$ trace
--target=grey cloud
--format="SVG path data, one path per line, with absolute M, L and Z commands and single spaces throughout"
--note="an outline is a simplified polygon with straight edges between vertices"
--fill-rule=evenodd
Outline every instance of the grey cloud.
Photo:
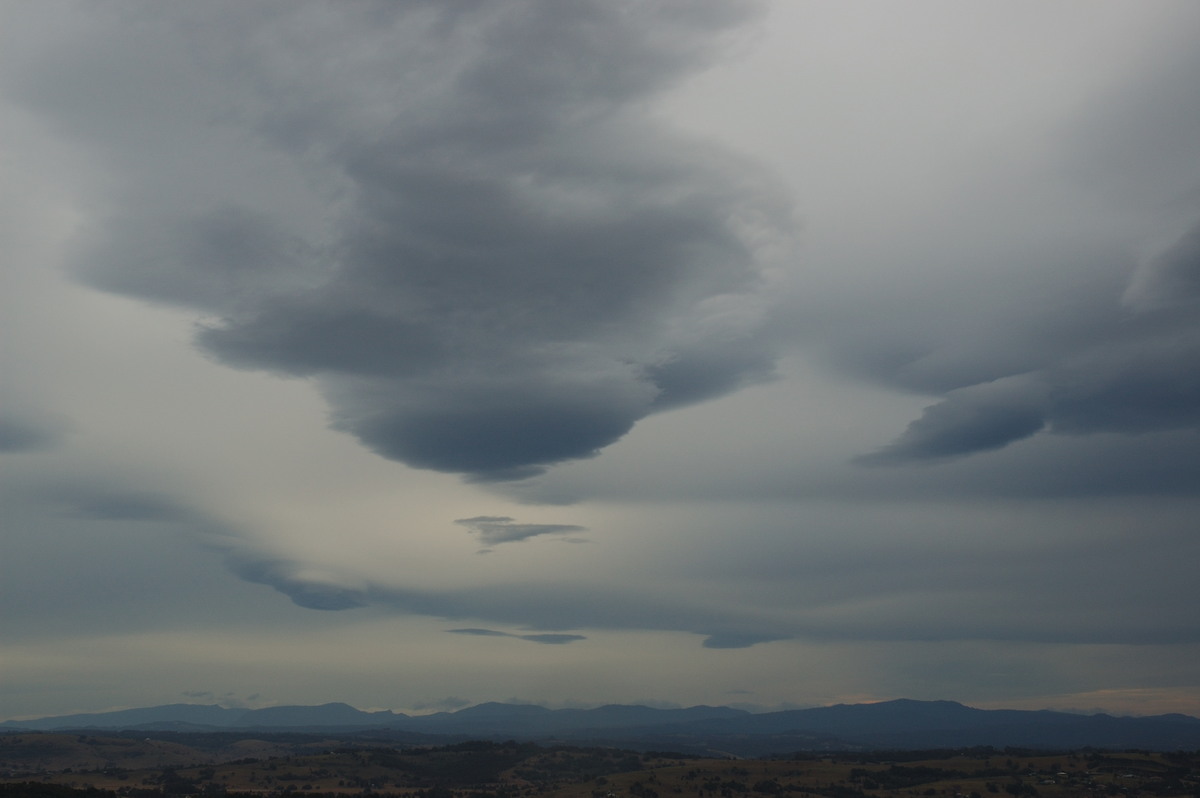
M 326 394 L 334 397 L 333 427 L 354 434 L 378 454 L 418 467 L 444 471 L 463 471 L 482 481 L 520 479 L 541 472 L 540 464 L 592 455 L 627 432 L 646 403 L 636 402 L 642 389 L 635 380 L 606 379 L 600 375 L 531 375 L 522 382 L 507 374 L 492 375 L 475 372 L 463 378 L 449 376 L 443 381 L 431 380 L 425 385 L 398 386 L 375 383 L 341 384 Z
M 538 634 L 518 635 L 519 638 L 525 640 L 542 644 L 559 645 L 586 639 L 586 637 L 581 635 L 554 633 L 542 633 Z
M 1123 71 L 1120 79 L 1110 84 L 1094 106 L 1074 121 L 1074 134 L 1060 156 L 1071 176 L 1089 189 L 1110 192 L 1138 202 L 1160 202 L 1164 195 L 1172 201 L 1196 190 L 1196 140 L 1193 132 L 1200 124 L 1200 100 L 1192 88 L 1200 67 L 1200 55 L 1189 47 L 1167 46 L 1147 57 L 1141 69 Z M 1186 30 L 1196 23 L 1195 9 L 1185 3 L 1173 9 L 1180 30 Z
M 229 629 L 263 623 L 279 625 L 300 622 L 283 602 L 260 603 L 261 592 L 228 568 L 230 553 L 243 546 L 242 539 L 215 518 L 195 510 L 165 491 L 116 487 L 113 473 L 91 478 L 60 460 L 40 474 L 10 474 L 0 487 L 0 503 L 5 509 L 4 557 L 0 558 L 0 577 L 9 596 L 20 597 L 21 612 L 1 613 L 4 639 L 14 641 L 67 635 L 94 635 L 99 629 L 111 634 L 219 627 Z
M 1190 534 L 1194 513 L 1170 509 L 1131 513 L 1139 519 L 1137 540 L 1121 533 L 1129 523 L 1106 524 L 1103 509 L 1094 510 L 1095 533 L 1085 517 L 1074 536 L 1059 538 L 1034 528 L 1025 532 L 1036 545 L 997 542 L 983 558 L 975 546 L 944 545 L 961 537 L 953 529 L 995 516 L 984 507 L 974 516 L 944 519 L 932 531 L 916 519 L 882 536 L 854 555 L 820 537 L 843 539 L 839 527 L 861 530 L 871 522 L 841 521 L 829 529 L 830 518 L 771 514 L 746 523 L 775 530 L 756 533 L 760 544 L 752 549 L 729 542 L 726 550 L 709 551 L 711 571 L 695 573 L 696 585 L 752 577 L 755 588 L 735 593 L 658 591 L 652 583 L 590 584 L 564 579 L 508 584 L 430 588 L 389 584 L 265 551 L 220 524 L 161 497 L 114 494 L 109 502 L 98 502 L 96 488 L 78 506 L 94 508 L 91 515 L 63 515 L 64 522 L 94 526 L 105 520 L 104 533 L 84 537 L 88 554 L 63 574 L 104 592 L 115 568 L 96 573 L 96 556 L 118 536 L 135 536 L 151 561 L 138 563 L 131 589 L 146 610 L 143 583 L 162 579 L 165 562 L 172 580 L 155 590 L 175 591 L 179 573 L 194 571 L 209 585 L 214 575 L 202 562 L 210 558 L 245 583 L 270 587 L 304 609 L 333 612 L 357 609 L 487 623 L 451 629 L 454 634 L 516 638 L 549 646 L 581 640 L 586 629 L 634 629 L 688 632 L 702 636 L 705 649 L 736 649 L 782 639 L 847 640 L 960 639 L 1138 644 L 1200 640 L 1200 631 L 1191 615 L 1148 613 L 1155 606 L 1188 606 L 1197 587 L 1191 569 L 1199 542 Z M 912 541 L 935 534 L 945 553 L 934 559 Z M 43 539 L 18 524 L 19 538 L 9 544 L 10 553 L 22 562 L 22 539 Z M 227 614 L 249 598 L 223 585 Z M 804 527 L 811 539 L 802 556 L 795 546 L 795 532 Z M 5 576 L 16 585 L 29 581 L 19 570 Z M 503 523 L 503 517 L 490 516 L 474 523 Z M 197 545 L 217 556 L 195 557 Z M 519 633 L 500 631 L 491 625 L 529 630 Z M 1055 517 L 1037 523 L 1057 525 Z
M 767 381 L 774 376 L 775 349 L 761 336 L 737 339 L 706 341 L 703 345 L 681 348 L 662 361 L 648 366 L 645 374 L 659 390 L 653 401 L 655 410 L 667 409 L 727 393 L 750 383 Z
M 478 480 L 524 479 L 555 463 L 593 456 L 651 413 L 715 397 L 771 377 L 775 358 L 760 247 L 788 239 L 791 206 L 768 175 L 731 154 L 683 138 L 654 119 L 646 101 L 716 55 L 724 35 L 752 17 L 752 4 L 724 2 L 510 2 L 440 7 L 418 2 L 336 8 L 309 3 L 151 13 L 145 21 L 163 42 L 222 41 L 220 56 L 187 46 L 191 108 L 149 78 L 137 118 L 160 119 L 160 135 L 191 148 L 203 181 L 164 154 L 162 171 L 127 163 L 120 118 L 103 104 L 76 105 L 69 84 L 79 72 L 183 68 L 170 49 L 126 38 L 124 47 L 79 51 L 69 71 L 54 69 L 27 79 L 29 105 L 77 130 L 96 130 L 93 146 L 107 146 L 129 182 L 126 199 L 89 238 L 81 278 L 97 288 L 202 310 L 196 345 L 227 365 L 315 379 L 331 406 L 332 425 L 385 457 Z M 240 173 L 251 167 L 272 175 L 275 195 L 250 196 Z M 197 184 L 187 201 L 172 197 L 170 180 Z
M 801 296 L 802 285 L 795 288 L 797 309 L 789 319 L 805 346 L 812 347 L 832 368 L 908 393 L 940 397 L 968 388 L 965 397 L 982 403 L 989 384 L 1011 393 L 1013 380 L 1036 381 L 1031 377 L 1094 349 L 1118 348 L 1133 339 L 1153 333 L 1154 323 L 1134 318 L 1120 300 L 1129 285 L 1132 260 L 1129 243 L 1116 234 L 1101 240 L 1084 239 L 1067 225 L 1063 232 L 1041 233 L 1052 240 L 1032 256 L 1031 244 L 1010 235 L 1003 221 L 1019 226 L 1032 223 L 1007 208 L 971 207 L 965 202 L 946 214 L 947 238 L 862 256 L 882 260 L 904 278 L 880 280 L 881 287 L 854 282 L 824 295 Z M 990 230 L 974 239 L 956 229 L 975 231 L 981 214 L 996 216 L 1003 235 Z
M 298 606 L 310 609 L 326 611 L 342 611 L 367 606 L 368 601 L 362 591 L 337 585 L 333 581 L 319 582 L 301 576 L 298 564 L 288 561 L 260 557 L 244 552 L 232 551 L 227 558 L 227 564 L 236 575 L 249 582 L 267 585 L 286 595 Z
M 1134 310 L 1143 311 L 1181 306 L 1194 305 L 1200 298 L 1200 222 L 1166 250 L 1147 260 L 1137 270 L 1123 298 Z
M 1023 441 L 1021 445 L 990 451 L 986 457 L 964 458 L 924 458 L 930 469 L 875 469 L 857 474 L 853 483 L 846 481 L 839 486 L 820 481 L 803 492 L 821 496 L 835 495 L 924 502 L 934 498 L 977 499 L 985 497 L 1034 498 L 1068 497 L 1089 498 L 1124 496 L 1187 496 L 1197 494 L 1195 474 L 1200 473 L 1200 431 L 1171 431 L 1145 432 L 1135 436 L 1107 433 L 1065 436 L 1040 435 Z M 859 458 L 860 464 L 887 463 L 884 452 Z M 777 491 L 787 487 L 797 493 L 795 485 L 776 487 Z M 898 458 L 891 463 L 906 462 Z
M 1156 431 L 1200 429 L 1200 381 L 1195 376 L 1200 368 L 1200 330 L 1184 330 L 1163 338 L 1141 341 L 1117 351 L 1089 352 L 1021 378 L 1019 391 L 993 383 L 950 392 L 941 403 L 928 407 L 900 438 L 879 452 L 858 458 L 863 464 L 888 464 L 962 456 L 997 449 L 1045 430 L 1056 433 L 1080 435 L 1102 433 L 1143 434 Z
M 518 524 L 511 517 L 489 516 L 475 517 L 455 520 L 454 523 L 468 528 L 473 534 L 477 535 L 481 543 L 486 546 L 493 546 L 510 542 L 518 542 L 542 535 L 564 535 L 587 531 L 584 526 L 561 524 Z
M 73 429 L 73 424 L 68 418 L 55 411 L 44 398 L 30 393 L 31 386 L 18 376 L 20 369 L 19 358 L 9 359 L 9 347 L 23 335 L 18 327 L 3 330 L 6 348 L 4 352 L 5 385 L 0 385 L 0 454 L 47 451 L 58 447 Z M 16 305 L 10 310 L 5 308 L 5 322 L 16 317 Z M 12 354 L 17 354 L 18 349 L 12 349 Z
M 456 629 L 445 630 L 449 633 L 464 635 L 475 636 L 508 637 L 513 636 L 508 633 L 484 628 L 462 628 Z
M 339 587 L 335 581 L 315 583 L 292 565 L 267 561 L 243 572 L 245 578 L 274 587 L 301 606 L 327 611 L 366 606 L 449 619 L 475 619 L 536 629 L 636 629 L 689 632 L 704 636 L 703 648 L 738 649 L 778 640 L 976 640 L 1131 644 L 1136 645 L 1200 641 L 1200 628 L 1189 618 L 1176 615 L 1147 617 L 1147 607 L 1186 604 L 1195 592 L 1194 579 L 1184 562 L 1190 563 L 1194 543 L 1176 540 L 1159 547 L 1123 548 L 1124 560 L 1112 558 L 1113 544 L 1092 547 L 1077 555 L 1005 556 L 987 565 L 974 559 L 933 562 L 922 552 L 903 573 L 896 573 L 895 558 L 886 567 L 796 587 L 781 613 L 778 606 L 728 606 L 718 609 L 695 602 L 671 600 L 637 591 L 552 584 L 416 590 L 377 584 L 356 588 Z M 548 644 L 569 642 L 583 636 L 555 631 L 514 634 L 483 627 L 446 630 L 465 635 L 518 638 Z M 1157 573 L 1154 585 L 1143 583 L 1144 573 Z M 1020 579 L 1019 597 L 1014 599 L 1013 578 Z
M 54 445 L 61 436 L 61 429 L 38 419 L 32 419 L 24 415 L 17 415 L 9 413 L 0 413 L 0 453 L 11 453 L 43 450 Z
M 777 638 L 791 636 L 789 631 L 770 628 L 756 613 L 732 608 L 716 610 L 690 602 L 664 598 L 641 591 L 550 583 L 537 585 L 515 585 L 419 592 L 378 585 L 369 590 L 371 602 L 399 610 L 450 618 L 474 618 L 495 623 L 512 624 L 557 634 L 562 629 L 649 629 L 687 631 L 707 636 L 733 633 Z
M 786 639 L 786 636 L 778 636 L 755 634 L 729 633 L 709 635 L 702 643 L 703 647 L 713 649 L 734 649 L 747 648 L 762 643 Z
M 218 355 L 223 362 L 239 368 L 262 369 L 292 376 L 308 376 L 316 374 L 358 374 L 400 377 L 432 368 L 448 355 L 439 339 L 427 328 L 388 317 L 369 308 L 340 308 L 335 301 L 287 298 L 259 311 L 252 320 L 236 328 L 203 327 L 196 336 L 201 347 Z M 279 358 L 278 352 L 291 352 L 289 358 Z
M 465 96 L 483 105 L 478 114 L 509 116 L 517 120 L 529 120 L 520 132 L 531 132 L 548 123 L 555 123 L 562 109 L 576 113 L 632 100 L 662 86 L 695 65 L 698 57 L 711 47 L 713 33 L 745 19 L 748 3 L 691 3 L 675 1 L 664 3 L 585 4 L 574 8 L 546 2 L 525 3 L 520 14 L 506 14 L 487 34 L 489 47 L 464 73 Z M 580 69 L 581 62 L 591 68 Z
M 858 458 L 862 464 L 889 464 L 956 457 L 997 449 L 1042 432 L 1078 435 L 1103 433 L 1142 434 L 1166 430 L 1200 430 L 1200 328 L 1200 318 L 1191 310 L 1200 286 L 1200 227 L 1195 228 L 1157 257 L 1149 260 L 1134 274 L 1123 298 L 1135 311 L 1122 311 L 1117 297 L 1112 297 L 1109 330 L 1100 343 L 1082 344 L 1041 367 L 1019 375 L 949 391 L 940 403 L 930 406 L 896 441 L 878 452 Z
M 477 619 L 489 622 L 520 625 L 537 631 L 526 634 L 515 634 L 482 627 L 465 627 L 446 631 L 466 635 L 519 638 L 533 643 L 557 645 L 586 638 L 581 635 L 556 630 L 580 628 L 684 630 L 710 637 L 709 647 L 741 647 L 792 636 L 790 630 L 763 630 L 764 624 L 752 611 L 713 611 L 682 602 L 641 595 L 628 590 L 615 591 L 554 584 L 418 590 L 375 583 L 352 587 L 341 584 L 342 578 L 333 573 L 316 579 L 299 563 L 240 547 L 226 551 L 226 564 L 240 579 L 268 586 L 290 598 L 298 606 L 316 610 L 339 611 L 370 607 L 447 619 Z
M 241 298 L 269 291 L 282 293 L 302 287 L 310 280 L 321 255 L 310 244 L 267 213 L 231 201 L 189 214 L 170 209 L 140 209 L 138 217 L 112 217 L 104 230 L 94 232 L 89 242 L 93 255 L 77 273 L 82 280 L 98 288 L 145 299 L 217 312 L 239 302 Z
M 1151 453 L 1169 444 L 1158 433 L 1200 430 L 1200 391 L 1193 377 L 1200 365 L 1200 325 L 1195 307 L 1200 281 L 1200 172 L 1194 119 L 1200 106 L 1189 88 L 1200 62 L 1191 50 L 1172 46 L 1157 51 L 1138 69 L 1119 69 L 1114 80 L 1016 148 L 1003 167 L 976 164 L 987 190 L 960 189 L 913 213 L 920 221 L 892 232 L 883 248 L 870 239 L 826 245 L 834 266 L 853 274 L 860 260 L 882 287 L 852 278 L 830 280 L 833 290 L 808 296 L 799 282 L 795 324 L 804 340 L 838 368 L 898 390 L 929 396 L 928 407 L 883 448 L 855 459 L 859 465 L 953 462 L 964 469 L 967 458 L 1022 464 L 1022 472 L 1004 473 L 970 466 L 991 479 L 970 485 L 949 469 L 942 472 L 950 494 L 1003 492 L 1020 483 L 1034 493 L 1177 491 L 1187 479 L 1166 471 Z M 1030 457 L 1009 457 L 1006 450 L 1034 447 L 1044 456 L 1046 438 L 1057 439 L 1054 470 Z M 1103 449 L 1110 456 L 1106 464 L 1067 456 Z M 1065 438 L 1113 436 L 1082 446 Z M 939 488 L 908 482 L 916 490 L 931 494 Z M 1171 445 L 1173 463 L 1186 462 L 1175 445 Z M 860 470 L 847 480 L 877 479 Z M 1176 11 L 1193 22 L 1195 12 Z M 1166 477 L 1155 485 L 1150 473 Z M 1136 439 L 1156 435 L 1151 444 Z
M 996 391 L 994 383 L 978 388 L 968 388 L 950 393 L 944 402 L 927 408 L 921 418 L 911 423 L 905 433 L 897 440 L 877 453 L 860 457 L 856 461 L 862 464 L 892 464 L 914 460 L 926 460 L 959 456 L 1002 447 L 1038 432 L 1047 424 L 1040 403 L 1023 391 Z
M 1047 390 L 1051 405 L 1048 415 L 1053 430 L 1068 433 L 1116 432 L 1137 433 L 1176 429 L 1200 429 L 1200 326 L 1200 322 L 1190 322 L 1185 325 L 1176 325 L 1163 336 L 1133 343 L 1114 352 L 1098 352 L 1070 361 L 1046 374 Z
M 296 605 L 304 608 L 327 611 L 340 611 L 365 606 L 365 602 L 360 598 L 357 592 L 332 585 L 298 582 L 293 581 L 288 583 L 287 594 Z M 278 585 L 279 581 L 271 581 L 271 585 Z
M 550 633 L 528 634 L 523 635 L 482 628 L 462 628 L 445 630 L 454 634 L 477 636 L 504 637 L 514 638 L 547 645 L 560 645 L 586 639 L 584 635 L 557 633 Z
M 184 522 L 200 520 L 192 511 L 182 506 L 172 497 L 158 494 L 82 486 L 58 487 L 45 493 L 51 500 L 65 508 L 70 513 L 87 519 L 107 521 Z

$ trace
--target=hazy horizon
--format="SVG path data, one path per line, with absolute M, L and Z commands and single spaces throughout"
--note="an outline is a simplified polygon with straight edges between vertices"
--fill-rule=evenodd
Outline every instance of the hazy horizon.
M 773 706 L 766 706 L 734 702 L 718 705 L 683 705 L 670 702 L 638 702 L 623 704 L 618 702 L 585 704 L 570 702 L 553 703 L 515 699 L 495 700 L 454 706 L 406 708 L 362 707 L 335 700 L 303 705 L 287 704 L 238 705 L 214 700 L 191 699 L 164 705 L 129 707 L 111 707 L 95 711 L 58 713 L 50 716 L 31 715 L 18 718 L 0 718 L 0 722 L 13 721 L 18 722 L 81 715 L 102 715 L 116 712 L 174 706 L 193 706 L 216 707 L 227 710 L 243 710 L 250 711 L 283 707 L 301 707 L 308 708 L 332 705 L 345 706 L 367 713 L 387 712 L 414 717 L 453 713 L 488 704 L 500 704 L 510 706 L 535 706 L 550 710 L 589 710 L 612 706 L 629 706 L 660 710 L 685 709 L 716 706 L 739 710 L 752 714 L 762 714 L 856 704 L 835 704 L 802 706 L 785 703 Z M 1154 717 L 1169 713 L 1119 713 L 1100 708 L 1084 709 L 1080 708 L 1020 707 L 1029 711 L 1052 711 L 1082 716 L 1109 715 L 1116 717 Z M 1019 708 L 1007 706 L 977 707 L 950 699 L 929 699 L 929 701 L 942 701 L 985 710 Z M 887 703 L 911 699 L 883 699 L 862 704 Z

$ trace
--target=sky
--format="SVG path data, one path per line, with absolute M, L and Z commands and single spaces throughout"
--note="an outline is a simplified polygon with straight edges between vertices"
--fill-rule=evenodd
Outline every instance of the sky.
M 343 701 L 362 708 L 430 713 L 495 700 L 562 706 L 726 704 L 763 710 L 904 698 L 956 700 L 977 707 L 1200 714 L 1200 92 L 1200 5 L 1188 0 L 915 0 L 911 3 L 709 0 L 86 1 L 0 2 L 0 720 L 181 702 L 253 707 Z

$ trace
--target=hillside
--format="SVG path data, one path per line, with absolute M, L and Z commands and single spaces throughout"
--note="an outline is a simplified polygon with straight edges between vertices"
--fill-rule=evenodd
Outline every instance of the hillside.
M 978 746 L 1056 749 L 1090 748 L 1166 750 L 1200 749 L 1200 719 L 1178 714 L 1136 718 L 1045 711 L 981 710 L 950 701 L 898 700 L 868 704 L 846 705 L 757 714 L 733 708 L 700 706 L 682 709 L 613 705 L 590 709 L 547 709 L 539 706 L 489 703 L 450 712 L 415 717 L 387 711 L 365 712 L 342 703 L 257 709 L 230 709 L 212 705 L 172 705 L 115 712 L 45 718 L 0 724 L 0 730 L 61 730 L 373 732 L 392 742 L 444 743 L 474 739 L 562 742 L 646 750 L 671 750 L 700 755 L 724 752 L 744 757 L 803 750 L 856 750 L 951 748 Z

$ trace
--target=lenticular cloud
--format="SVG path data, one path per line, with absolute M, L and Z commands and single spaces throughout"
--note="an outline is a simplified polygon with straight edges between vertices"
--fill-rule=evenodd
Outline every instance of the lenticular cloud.
M 743 3 L 517 2 L 468 6 L 415 3 L 344 7 L 310 3 L 158 12 L 140 23 L 157 33 L 122 50 L 81 51 L 76 70 L 187 73 L 192 96 L 175 98 L 151 80 L 133 104 L 165 141 L 151 140 L 141 158 L 162 157 L 162 169 L 134 166 L 118 129 L 106 140 L 127 198 L 98 225 L 80 273 L 93 286 L 204 311 L 196 343 L 226 365 L 316 380 L 330 404 L 332 424 L 387 458 L 483 480 L 523 478 L 561 461 L 591 456 L 653 412 L 715 397 L 772 375 L 775 352 L 765 325 L 767 285 L 761 253 L 786 241 L 791 209 L 770 180 L 733 155 L 681 137 L 653 118 L 649 102 L 661 91 L 711 58 L 723 35 L 749 16 Z M 110 109 L 63 103 L 49 111 L 109 117 Z M 191 167 L 167 157 L 169 138 L 191 156 Z M 71 91 L 42 85 L 38 93 L 50 105 Z M 185 199 L 171 192 L 173 181 L 187 179 L 195 187 Z M 222 54 L 200 51 L 198 39 L 224 41 Z M 241 190 L 247 169 L 262 171 L 251 192 Z

